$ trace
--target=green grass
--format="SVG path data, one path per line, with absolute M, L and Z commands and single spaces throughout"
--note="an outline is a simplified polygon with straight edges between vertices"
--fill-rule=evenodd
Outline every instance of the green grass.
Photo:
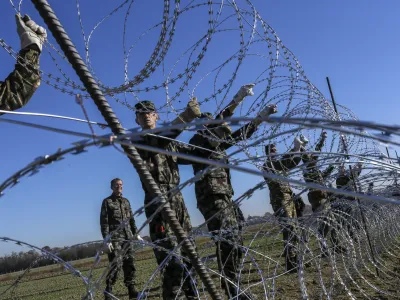
M 375 275 L 373 266 L 369 262 L 357 272 L 350 270 L 356 284 L 350 280 L 346 270 L 349 264 L 346 257 L 337 256 L 335 270 L 328 259 L 315 258 L 318 253 L 318 243 L 311 241 L 309 245 L 314 254 L 314 260 L 312 254 L 307 254 L 306 259 L 312 261 L 305 267 L 304 276 L 309 299 L 325 299 L 320 280 L 320 273 L 326 289 L 334 289 L 333 299 L 350 299 L 347 292 L 339 282 L 337 273 L 331 283 L 332 272 L 337 272 L 345 283 L 349 292 L 359 299 L 363 299 L 365 293 L 373 299 L 395 299 L 391 296 L 386 298 L 373 289 L 366 281 L 382 290 L 397 293 L 396 288 L 399 284 L 398 279 L 400 259 L 394 255 L 383 255 L 379 257 L 380 261 L 389 271 L 379 277 Z M 264 293 L 268 293 L 269 299 L 275 291 L 275 299 L 301 299 L 298 274 L 284 274 L 284 259 L 280 256 L 283 246 L 279 235 L 267 238 L 261 236 L 253 240 L 254 233 L 260 229 L 256 226 L 245 232 L 252 232 L 245 241 L 246 246 L 252 241 L 251 248 L 257 253 L 252 253 L 246 261 L 241 276 L 242 288 L 248 287 L 251 294 L 259 299 L 264 299 Z M 65 271 L 58 264 L 41 268 L 33 269 L 21 280 L 16 289 L 8 291 L 1 299 L 80 299 L 85 293 L 86 287 L 82 280 Z M 157 266 L 152 250 L 147 247 L 136 254 L 137 280 L 138 288 L 143 288 Z M 216 252 L 210 239 L 206 238 L 201 238 L 196 241 L 201 258 Z M 150 290 L 149 299 L 161 299 L 161 280 L 158 274 L 146 288 Z M 0 276 L 0 293 L 11 286 L 21 273 L 20 272 Z M 88 272 L 93 264 L 93 258 L 72 262 L 72 265 L 80 270 L 84 276 L 88 276 Z M 114 292 L 119 299 L 128 299 L 127 291 L 123 283 L 123 275 L 121 271 L 118 281 L 114 288 Z M 100 264 L 93 272 L 93 278 L 96 279 L 103 274 L 108 263 L 106 256 L 103 256 Z M 216 262 L 207 262 L 207 267 L 217 271 Z M 97 291 L 95 299 L 103 299 L 102 293 Z M 221 286 L 217 276 L 213 276 L 216 286 Z M 278 261 L 280 266 L 276 267 Z M 104 280 L 101 285 L 104 287 Z

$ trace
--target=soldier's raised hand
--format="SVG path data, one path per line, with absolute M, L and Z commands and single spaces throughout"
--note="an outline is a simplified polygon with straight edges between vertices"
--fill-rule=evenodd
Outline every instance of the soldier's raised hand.
M 303 142 L 297 137 L 295 137 L 294 140 L 294 148 L 296 151 L 300 151 L 301 147 L 303 146 Z
M 302 134 L 301 133 L 299 138 L 300 140 L 303 144 L 303 145 L 307 145 L 309 142 L 309 140 Z
M 197 100 L 197 97 L 193 97 L 188 103 L 186 108 L 184 112 L 185 113 L 185 117 L 187 120 L 189 122 L 196 118 L 199 118 L 201 115 L 201 111 L 200 106 Z
M 138 241 L 143 241 L 143 238 L 138 234 L 137 233 L 136 238 Z
M 276 104 L 268 104 L 258 115 L 258 116 L 263 118 L 269 116 L 278 112 Z
M 47 37 L 47 33 L 45 29 L 37 24 L 26 14 L 23 18 L 20 14 L 16 14 L 17 32 L 20 38 L 21 45 L 21 49 L 24 49 L 32 45 L 36 45 L 39 51 L 42 52 L 42 46 Z
M 112 243 L 107 243 L 107 247 L 109 252 L 110 253 L 114 251 L 114 247 L 113 247 Z
M 234 97 L 234 102 L 237 103 L 241 101 L 246 97 L 249 96 L 253 96 L 254 94 L 253 90 L 252 89 L 254 88 L 255 84 L 245 84 L 247 85 L 243 85 L 238 92 L 235 98 Z

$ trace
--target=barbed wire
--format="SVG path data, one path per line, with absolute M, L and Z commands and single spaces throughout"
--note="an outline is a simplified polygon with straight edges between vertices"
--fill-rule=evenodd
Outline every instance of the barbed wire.
M 228 236 L 239 229 L 234 227 L 204 233 L 205 228 L 216 218 L 225 216 L 225 211 L 218 211 L 189 234 L 189 238 L 196 241 L 197 250 L 214 281 L 232 285 L 241 299 L 313 299 L 400 298 L 397 288 L 399 282 L 398 257 L 399 243 L 399 215 L 397 178 L 399 171 L 398 160 L 385 156 L 378 148 L 399 145 L 400 126 L 391 126 L 358 120 L 355 114 L 344 106 L 338 105 L 339 113 L 316 87 L 310 82 L 296 57 L 282 42 L 272 27 L 264 21 L 251 1 L 205 1 L 201 3 L 163 0 L 162 20 L 145 30 L 132 42 L 128 41 L 129 22 L 136 3 L 132 1 L 123 1 L 102 18 L 91 30 L 86 30 L 79 0 L 76 0 L 76 11 L 85 50 L 86 64 L 105 94 L 129 110 L 148 93 L 160 91 L 165 92 L 165 103 L 156 102 L 157 110 L 165 119 L 162 128 L 151 130 L 131 129 L 125 136 L 115 137 L 109 133 L 97 135 L 93 124 L 105 129 L 107 124 L 92 121 L 83 103 L 89 96 L 83 86 L 74 82 L 62 64 L 68 61 L 55 44 L 47 40 L 45 47 L 50 58 L 61 77 L 41 70 L 40 77 L 50 87 L 75 97 L 83 112 L 85 119 L 47 114 L 7 112 L 11 115 L 31 115 L 87 123 L 91 134 L 3 118 L 0 121 L 84 138 L 68 148 L 38 158 L 12 175 L 0 185 L 0 197 L 4 191 L 17 185 L 23 177 L 37 175 L 47 165 L 68 158 L 68 154 L 79 155 L 85 153 L 93 146 L 104 148 L 110 146 L 121 152 L 119 146 L 130 144 L 141 150 L 167 155 L 207 165 L 205 169 L 173 188 L 166 197 L 170 200 L 185 187 L 190 187 L 214 170 L 221 168 L 259 176 L 260 180 L 230 202 L 227 208 L 240 207 L 245 201 L 251 202 L 255 193 L 266 189 L 268 182 L 283 182 L 290 185 L 294 192 L 290 200 L 272 214 L 257 219 L 255 225 L 250 218 L 241 230 L 244 243 L 233 242 Z M 120 262 L 116 259 L 108 264 L 101 256 L 106 245 L 129 225 L 129 219 L 124 221 L 102 240 L 67 247 L 54 253 L 29 243 L 6 237 L 0 237 L 0 242 L 11 242 L 39 253 L 39 257 L 23 272 L 0 288 L 0 299 L 9 299 L 20 296 L 21 283 L 29 281 L 29 275 L 40 260 L 49 259 L 64 267 L 62 274 L 69 273 L 82 280 L 76 286 L 84 299 L 92 299 L 103 292 L 106 278 L 115 273 Z M 123 9 L 127 8 L 123 20 L 123 83 L 116 86 L 109 86 L 101 81 L 90 53 L 90 38 L 104 23 Z M 146 279 L 140 286 L 139 299 L 146 299 L 155 295 L 166 267 L 173 259 L 178 262 L 194 286 L 198 299 L 208 297 L 205 286 L 185 264 L 187 258 L 180 253 L 181 244 L 171 250 L 161 247 L 163 240 L 152 242 L 127 239 L 121 252 L 123 257 L 132 245 L 136 256 L 153 258 L 150 251 L 155 249 L 169 254 L 160 265 L 150 262 L 151 269 L 143 271 Z M 221 120 L 197 120 L 188 124 L 172 125 L 170 121 L 186 108 L 182 98 L 186 90 L 188 99 L 193 98 L 198 92 L 206 96 L 198 102 L 216 115 L 220 112 L 236 85 L 246 77 L 246 82 L 253 82 L 256 95 L 244 99 L 240 107 L 240 116 Z M 228 143 L 234 148 L 227 154 L 174 139 L 176 143 L 204 151 L 209 154 L 221 154 L 224 159 L 218 160 L 169 151 L 140 143 L 144 134 L 168 140 L 168 133 L 183 129 L 190 134 L 200 134 L 217 143 Z M 308 182 L 305 175 L 310 168 L 304 162 L 284 173 L 272 173 L 265 170 L 264 164 L 270 159 L 281 159 L 293 146 L 293 140 L 301 135 L 309 140 L 301 151 L 290 152 L 296 156 L 317 156 L 316 166 L 320 170 L 331 166 L 335 170 L 321 182 Z M 216 266 L 217 258 L 212 252 L 218 243 L 228 244 L 242 253 L 235 283 Z M 317 210 L 296 218 L 281 216 L 291 205 L 314 190 L 330 193 L 325 203 Z M 253 136 L 234 141 L 216 136 L 206 135 L 205 128 L 229 125 L 234 128 L 255 121 L 262 121 Z M 99 245 L 91 265 L 83 270 L 60 258 L 63 251 L 93 244 Z M 355 188 L 339 189 L 335 182 L 341 173 L 340 168 L 358 164 L 363 163 L 362 173 L 358 176 Z M 179 38 L 182 25 L 181 20 L 195 15 L 207 20 L 206 27 L 187 39 L 188 47 Z M 132 52 L 157 29 L 159 33 L 147 60 L 135 61 Z M 296 274 L 285 268 L 285 252 L 294 248 L 297 254 Z M 263 118 L 258 114 L 270 104 L 276 104 L 282 116 Z M 228 35 L 230 50 L 223 53 L 216 51 L 215 41 Z M 0 40 L 1 47 L 15 59 L 27 64 L 4 40 Z M 156 198 L 134 210 L 132 217 L 142 216 L 146 207 L 160 202 Z M 323 131 L 329 133 L 324 148 L 319 151 L 314 150 Z M 265 154 L 265 146 L 274 142 L 279 150 L 276 154 Z M 155 211 L 137 230 L 140 234 L 158 211 Z M 21 12 L 22 0 L 17 5 L 11 0 L 10 4 L 17 14 Z M 174 55 L 173 46 L 178 39 L 180 51 Z M 139 67 L 134 76 L 130 74 L 131 64 Z M 247 68 L 250 61 L 254 67 L 250 75 Z M 218 59 L 213 61 L 209 59 L 218 52 Z M 335 243 L 340 243 L 342 251 L 338 251 Z M 290 231 L 286 241 L 281 238 Z M 320 228 L 328 228 L 323 234 Z

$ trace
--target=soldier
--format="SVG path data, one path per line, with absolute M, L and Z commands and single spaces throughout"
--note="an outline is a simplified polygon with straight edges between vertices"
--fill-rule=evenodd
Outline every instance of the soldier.
M 232 202 L 232 197 L 234 193 L 231 182 L 230 168 L 216 168 L 203 174 L 200 180 L 196 181 L 195 186 L 195 191 L 197 202 L 197 206 L 206 220 L 211 219 L 207 224 L 208 230 L 215 236 L 221 236 L 223 240 L 216 240 L 216 254 L 220 272 L 234 283 L 237 282 L 237 277 L 239 262 L 242 253 L 240 248 L 243 244 L 240 232 L 244 218 L 240 208 Z M 205 130 L 199 130 L 197 134 L 193 136 L 189 142 L 191 145 L 203 147 L 202 149 L 196 148 L 197 155 L 206 159 L 221 161 L 227 164 L 229 163 L 226 152 L 236 142 L 245 139 L 250 138 L 262 121 L 263 120 L 254 120 L 238 130 L 232 133 L 230 128 L 226 123 L 206 126 Z M 246 96 L 253 95 L 252 88 L 254 84 L 243 86 L 235 96 L 231 103 L 218 114 L 216 119 L 224 119 L 232 116 L 235 109 Z M 237 296 L 237 288 L 222 279 L 222 285 L 229 298 Z M 192 163 L 194 174 L 197 174 L 207 168 L 209 165 L 198 163 Z M 276 112 L 275 105 L 271 105 L 258 116 L 265 117 Z M 212 119 L 211 113 L 203 113 L 202 118 Z M 248 299 L 243 295 L 239 295 L 238 299 Z
M 325 185 L 325 180 L 333 171 L 335 169 L 333 165 L 329 165 L 324 171 L 320 171 L 317 165 L 318 155 L 314 154 L 311 155 L 307 154 L 302 154 L 302 160 L 305 166 L 303 175 L 306 182 L 314 183 L 322 185 Z M 320 209 L 327 201 L 328 197 L 328 193 L 325 191 L 313 189 L 309 189 L 308 198 L 314 212 Z M 316 153 L 321 151 L 327 137 L 327 133 L 322 131 L 321 137 L 315 148 Z
M 346 170 L 344 165 L 339 166 L 338 175 L 336 181 L 336 188 L 342 190 L 356 192 L 357 180 L 362 170 L 362 162 L 358 162 L 351 170 Z M 354 234 L 352 228 L 357 226 L 356 222 L 351 222 L 352 217 L 351 217 L 353 209 L 351 203 L 346 204 L 346 200 L 351 201 L 356 201 L 355 197 L 337 194 L 336 198 L 339 202 L 336 208 L 340 214 L 340 212 L 344 212 L 340 218 L 339 224 L 342 225 L 346 223 L 347 230 L 351 238 Z M 336 244 L 338 243 L 336 233 L 334 236 L 334 240 Z
M 172 192 L 180 183 L 180 179 L 178 163 L 185 164 L 189 164 L 189 162 L 179 159 L 175 156 L 142 150 L 138 149 L 140 155 L 161 191 L 169 200 L 171 207 L 175 212 L 178 220 L 184 230 L 188 233 L 192 230 L 190 218 L 180 190 Z M 178 245 L 173 233 L 167 222 L 159 212 L 153 218 L 153 214 L 159 209 L 159 203 L 148 204 L 154 199 L 143 183 L 142 184 L 145 194 L 145 211 L 147 218 L 152 217 L 149 224 L 151 240 L 161 247 L 166 249 L 165 251 L 158 248 L 153 249 L 159 266 L 168 256 L 168 250 L 174 250 Z M 185 269 L 190 270 L 192 265 L 185 261 L 180 261 L 174 255 L 165 268 L 163 276 L 163 299 L 168 300 L 179 298 L 183 278 L 185 278 L 182 289 L 188 299 L 197 299 L 195 290 L 191 283 L 190 276 L 186 276 Z M 191 154 L 191 148 L 173 141 L 183 130 L 175 130 L 171 133 L 154 135 L 147 134 L 143 135 L 138 143 L 147 145 L 172 152 L 177 152 Z M 156 123 L 159 118 L 154 104 L 150 101 L 141 101 L 135 105 L 136 113 L 136 122 L 143 129 L 152 129 L 156 128 Z M 195 97 L 188 104 L 186 108 L 172 123 L 174 124 L 187 123 L 200 116 L 200 108 Z M 181 256 L 188 258 L 187 254 L 183 250 L 176 250 L 178 256 L 182 251 Z
M 345 166 L 343 165 L 339 166 L 338 176 L 336 180 L 336 187 L 343 190 L 355 192 L 355 188 L 357 185 L 357 180 L 362 170 L 362 163 L 360 162 L 353 167 L 351 172 L 346 170 Z M 340 198 L 345 198 L 349 200 L 355 200 L 355 198 L 350 196 L 338 195 L 336 196 Z
M 333 165 L 329 165 L 324 171 L 319 170 L 317 165 L 318 159 L 318 155 L 314 154 L 302 154 L 302 160 L 305 166 L 303 175 L 306 182 L 322 185 L 325 185 L 326 178 L 333 172 L 335 168 Z M 321 210 L 324 206 L 328 204 L 329 194 L 327 191 L 310 188 L 308 194 L 308 199 L 311 205 L 313 213 L 314 212 Z M 318 232 L 325 238 L 329 231 L 329 227 L 327 223 L 330 221 L 325 219 L 327 218 L 322 218 L 322 222 L 318 228 Z M 327 138 L 327 134 L 324 130 L 321 134 L 320 139 L 315 148 L 315 152 L 320 152 Z M 327 255 L 325 243 L 322 243 L 323 256 Z M 330 238 L 333 238 L 332 234 Z
M 14 71 L 8 75 L 4 82 L 0 82 L 0 110 L 13 111 L 18 109 L 26 105 L 40 84 L 39 65 L 39 57 L 41 53 L 43 44 L 47 36 L 46 30 L 38 25 L 26 15 L 22 18 L 18 13 L 16 16 L 17 30 L 20 40 L 21 48 Z
M 129 293 L 129 299 L 133 299 L 137 297 L 138 293 L 135 287 L 135 276 L 136 272 L 133 246 L 128 240 L 133 239 L 143 240 L 137 233 L 137 229 L 130 204 L 127 198 L 122 197 L 123 183 L 121 179 L 115 177 L 111 182 L 112 195 L 103 200 L 101 208 L 100 220 L 101 232 L 104 239 L 112 232 L 111 241 L 108 245 L 109 252 L 108 257 L 110 263 L 116 264 L 115 268 L 110 268 L 106 280 L 105 299 L 114 299 L 110 295 L 112 292 L 112 287 L 117 280 L 119 272 L 122 264 L 124 275 L 124 281 Z M 113 233 L 119 227 L 121 222 L 129 219 L 129 225 Z
M 282 181 L 269 179 L 268 177 L 265 177 L 270 193 L 270 202 L 276 216 L 280 219 L 280 223 L 282 227 L 282 231 L 284 243 L 284 251 L 286 267 L 286 270 L 290 272 L 296 272 L 297 260 L 297 255 L 295 249 L 294 249 L 297 243 L 297 238 L 295 234 L 293 234 L 294 228 L 287 219 L 295 219 L 301 215 L 304 208 L 304 203 L 300 197 L 296 197 L 290 187 L 289 183 Z M 268 144 L 265 150 L 267 157 L 267 159 L 263 167 L 266 172 L 275 174 L 284 175 L 291 169 L 295 168 L 301 162 L 301 154 L 288 153 L 281 158 L 283 159 L 278 159 L 276 155 L 277 149 L 275 144 Z M 302 143 L 298 138 L 294 138 L 294 148 L 289 152 L 301 152 Z M 295 203 L 299 201 L 299 205 Z

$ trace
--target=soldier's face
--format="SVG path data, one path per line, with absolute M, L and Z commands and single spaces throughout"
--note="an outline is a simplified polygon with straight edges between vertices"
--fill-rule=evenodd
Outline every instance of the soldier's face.
M 121 181 L 118 181 L 114 182 L 112 189 L 114 194 L 122 194 L 123 186 L 123 182 Z
M 143 129 L 152 129 L 156 128 L 156 123 L 159 118 L 158 114 L 155 112 L 141 112 L 136 114 L 136 123 Z

